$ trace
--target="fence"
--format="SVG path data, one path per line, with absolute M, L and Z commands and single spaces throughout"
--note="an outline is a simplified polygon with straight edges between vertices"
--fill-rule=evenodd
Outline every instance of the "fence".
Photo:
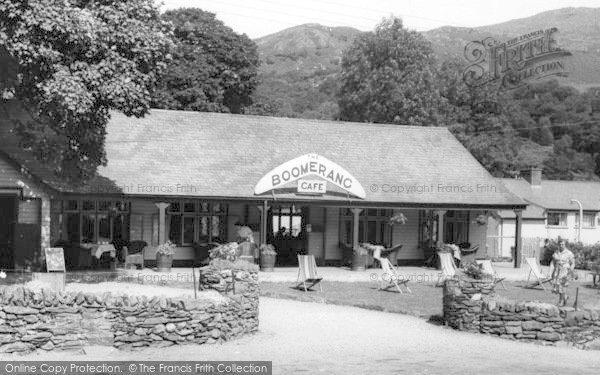
M 494 259 L 508 258 L 512 259 L 514 251 L 515 237 L 513 236 L 487 236 L 487 242 L 488 256 Z M 522 244 L 521 263 L 525 262 L 525 258 L 532 257 L 540 260 L 541 256 L 541 250 L 545 239 L 538 237 L 522 237 Z

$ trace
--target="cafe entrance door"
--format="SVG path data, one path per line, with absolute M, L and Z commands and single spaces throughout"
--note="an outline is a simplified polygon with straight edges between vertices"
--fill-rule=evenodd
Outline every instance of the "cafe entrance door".
M 297 266 L 297 254 L 307 254 L 305 224 L 305 218 L 307 211 L 307 207 L 299 207 L 293 205 L 284 205 L 271 207 L 269 210 L 267 226 L 268 242 L 274 246 L 277 252 L 277 266 Z

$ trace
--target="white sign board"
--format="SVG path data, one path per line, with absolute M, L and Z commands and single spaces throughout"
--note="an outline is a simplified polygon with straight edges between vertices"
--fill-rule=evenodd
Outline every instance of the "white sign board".
M 284 163 L 272 170 L 264 176 L 260 180 L 255 187 L 255 194 L 261 194 L 281 187 L 291 182 L 302 179 L 308 176 L 316 176 L 323 180 L 339 187 L 350 194 L 362 199 L 364 199 L 366 195 L 365 191 L 360 183 L 350 173 L 340 166 L 322 156 L 315 154 L 306 154 Z
M 314 194 L 318 195 L 326 193 L 326 189 L 327 183 L 325 180 L 310 180 L 300 179 L 298 181 L 297 192 L 303 194 Z
M 45 248 L 45 256 L 48 273 L 49 272 L 57 271 L 64 272 L 66 271 L 65 264 L 64 252 L 63 248 Z

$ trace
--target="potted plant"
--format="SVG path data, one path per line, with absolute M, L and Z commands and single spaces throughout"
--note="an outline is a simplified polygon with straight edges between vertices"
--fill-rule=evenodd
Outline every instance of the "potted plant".
M 170 241 L 167 241 L 157 247 L 156 257 L 157 265 L 157 272 L 170 272 L 172 267 L 173 259 L 173 255 L 176 247 L 177 246 Z
M 369 244 L 361 244 L 353 249 L 353 254 L 351 270 L 354 271 L 365 271 L 366 267 L 366 262 L 368 253 L 368 249 L 365 245 Z
M 273 245 L 269 244 L 261 244 L 259 248 L 260 254 L 260 266 L 261 270 L 266 272 L 270 272 L 274 271 L 274 268 L 277 254 Z
M 254 242 L 254 238 L 252 230 L 247 226 L 241 226 L 237 231 L 238 240 L 239 244 L 239 258 L 246 261 L 250 263 L 254 263 L 254 261 L 257 256 L 256 250 L 257 246 Z

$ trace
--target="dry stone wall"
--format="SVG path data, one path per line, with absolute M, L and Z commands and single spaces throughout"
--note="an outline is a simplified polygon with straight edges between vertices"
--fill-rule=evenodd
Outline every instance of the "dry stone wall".
M 38 349 L 45 350 L 73 350 L 88 345 L 111 345 L 121 349 L 152 346 L 161 347 L 190 343 L 203 344 L 229 340 L 258 330 L 258 298 L 259 294 L 258 271 L 249 270 L 206 270 L 213 282 L 209 288 L 219 290 L 213 286 L 225 284 L 234 277 L 237 287 L 235 291 L 226 288 L 219 291 L 227 297 L 223 303 L 203 299 L 155 297 L 116 295 L 110 293 L 98 294 L 63 292 L 55 292 L 48 290 L 33 290 L 20 286 L 0 286 L 0 353 L 26 352 Z M 200 289 L 206 289 L 207 285 L 201 285 Z
M 577 311 L 571 307 L 558 307 L 552 304 L 536 302 L 516 302 L 497 297 L 493 292 L 479 293 L 472 282 L 466 281 L 448 280 L 444 286 L 443 308 L 445 322 L 454 329 L 494 335 L 509 339 L 518 340 L 534 341 L 550 345 L 561 345 L 574 346 L 579 348 L 600 350 L 600 310 L 587 310 Z

